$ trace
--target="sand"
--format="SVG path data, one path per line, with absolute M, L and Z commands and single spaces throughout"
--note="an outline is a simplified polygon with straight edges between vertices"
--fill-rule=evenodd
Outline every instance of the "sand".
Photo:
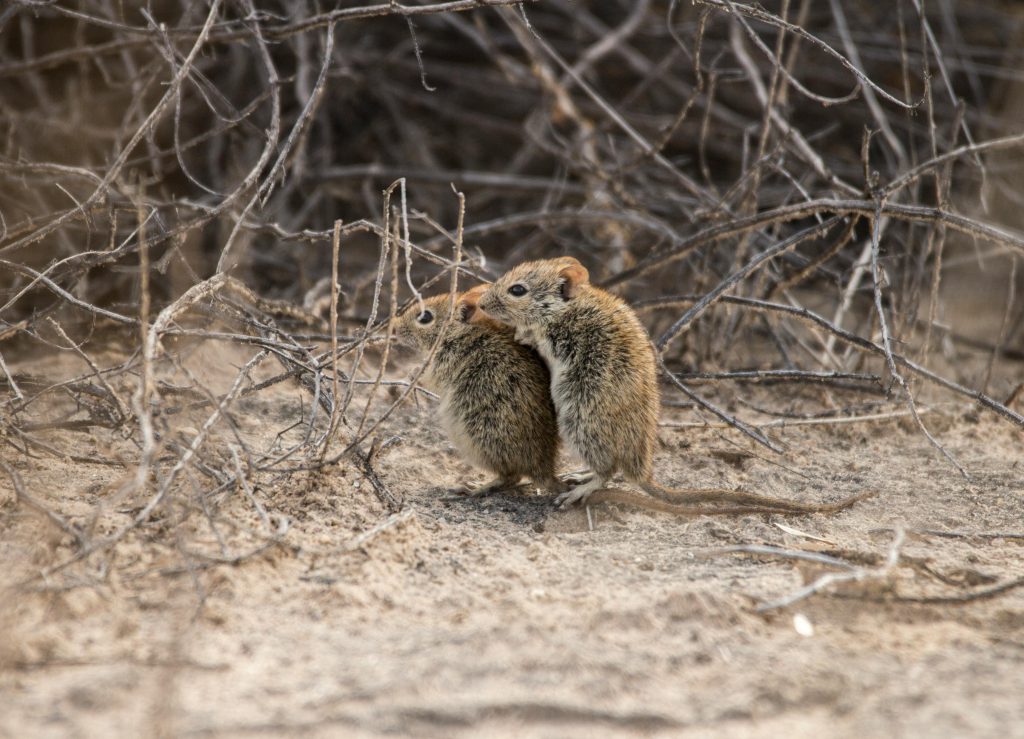
M 7 479 L 0 483 L 0 549 L 7 586 L 0 610 L 0 736 L 479 736 L 568 737 L 600 736 L 1024 736 L 1024 586 L 979 599 L 972 596 L 1024 575 L 1024 497 L 1020 430 L 957 402 L 936 403 L 925 418 L 972 477 L 963 479 L 904 417 L 837 425 L 797 425 L 770 432 L 786 451 L 775 455 L 729 429 L 663 426 L 656 465 L 658 479 L 677 485 L 729 485 L 816 502 L 874 490 L 878 496 L 837 514 L 678 518 L 615 505 L 556 511 L 549 496 L 527 490 L 479 499 L 450 498 L 447 488 L 486 477 L 461 462 L 436 426 L 431 400 L 403 406 L 383 431 L 401 438 L 373 461 L 381 480 L 404 504 L 391 511 L 355 466 L 252 477 L 252 495 L 268 513 L 266 522 L 242 491 L 233 487 L 211 502 L 211 518 L 196 510 L 194 492 L 210 481 L 193 474 L 150 523 L 87 561 L 44 580 L 37 573 L 74 552 L 73 539 L 15 501 Z M 117 498 L 133 468 L 14 453 L 8 445 L 2 454 L 38 501 L 102 538 L 128 522 L 144 501 Z M 240 438 L 265 449 L 300 412 L 301 390 L 284 386 L 237 402 L 232 415 Z M 130 460 L 137 451 L 130 440 L 89 429 L 39 432 L 35 437 L 82 456 Z M 737 544 L 837 555 L 855 567 L 846 569 L 770 555 L 721 551 Z M 759 610 L 831 571 L 860 575 L 782 608 Z M 945 538 L 914 532 L 922 529 L 1017 535 Z M 779 387 L 747 387 L 747 398 L 770 405 Z M 663 424 L 698 421 L 690 410 L 665 408 Z M 174 420 L 188 438 L 205 416 Z M 210 445 L 231 443 L 232 433 L 219 426 Z

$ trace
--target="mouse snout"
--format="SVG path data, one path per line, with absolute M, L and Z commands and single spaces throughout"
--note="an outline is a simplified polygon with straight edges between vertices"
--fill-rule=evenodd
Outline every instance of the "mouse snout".
M 495 296 L 491 290 L 483 292 L 478 301 L 477 306 L 479 310 L 477 313 L 479 316 L 480 311 L 487 314 L 495 315 L 499 310 L 499 303 Z
M 407 343 L 411 337 L 409 322 L 400 316 L 392 322 L 392 329 L 394 337 L 401 343 Z
M 415 316 L 419 314 L 419 310 L 415 306 L 404 313 L 399 315 L 393 320 L 392 325 L 393 334 L 399 342 L 408 346 L 416 346 L 416 334 L 414 326 Z

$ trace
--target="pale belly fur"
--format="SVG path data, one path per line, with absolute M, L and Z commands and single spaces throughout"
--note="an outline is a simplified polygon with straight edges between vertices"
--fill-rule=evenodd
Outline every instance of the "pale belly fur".
M 481 455 L 479 444 L 475 442 L 469 433 L 464 423 L 455 410 L 450 392 L 442 392 L 440 406 L 440 414 L 442 425 L 450 440 L 462 457 L 471 464 L 488 470 L 489 466 Z

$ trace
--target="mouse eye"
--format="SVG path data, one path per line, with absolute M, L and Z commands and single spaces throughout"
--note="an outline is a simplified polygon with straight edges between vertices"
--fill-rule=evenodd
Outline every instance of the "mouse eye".
M 428 325 L 433 321 L 434 317 L 433 313 L 429 310 L 426 310 L 419 314 L 416 320 L 422 325 Z
M 522 284 L 514 284 L 508 289 L 508 293 L 513 296 L 520 297 L 526 294 L 528 290 L 526 286 Z

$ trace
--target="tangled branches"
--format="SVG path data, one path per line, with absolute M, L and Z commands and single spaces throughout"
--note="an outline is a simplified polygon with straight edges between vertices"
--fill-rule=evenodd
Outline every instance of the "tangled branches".
M 111 499 L 132 511 L 102 534 L 73 527 L 72 553 L 45 571 L 50 576 L 147 525 L 179 495 L 182 519 L 202 518 L 216 531 L 216 505 L 228 490 L 243 490 L 258 521 L 256 552 L 283 532 L 252 493 L 253 476 L 307 474 L 331 463 L 355 464 L 391 510 L 403 504 L 372 469 L 391 411 L 417 387 L 389 372 L 389 316 L 439 282 L 454 292 L 459 278 L 486 279 L 520 259 L 569 252 L 583 259 L 600 282 L 645 305 L 668 378 L 688 398 L 775 449 L 772 439 L 693 392 L 686 383 L 777 378 L 828 385 L 828 392 L 888 394 L 907 408 L 936 448 L 965 474 L 917 412 L 923 382 L 957 394 L 1024 428 L 1004 366 L 1024 353 L 1024 315 L 1017 264 L 1024 247 L 1019 220 L 1019 21 L 995 3 L 961 11 L 904 0 L 888 6 L 783 0 L 764 6 L 724 0 L 618 2 L 593 10 L 568 1 L 456 0 L 426 4 L 381 3 L 319 13 L 303 2 L 152 2 L 144 10 L 105 0 L 75 4 L 15 2 L 0 13 L 0 380 L 4 454 L 119 466 L 127 472 Z M 246 436 L 241 408 L 297 382 L 302 389 L 299 421 L 261 445 Z M 107 452 L 84 452 L 45 436 L 101 431 L 110 439 Z M 971 263 L 982 266 L 984 311 L 963 320 Z M 39 507 L 7 466 L 17 499 Z M 217 562 L 239 557 L 219 535 Z M 381 405 L 380 391 L 397 387 L 398 398 Z

